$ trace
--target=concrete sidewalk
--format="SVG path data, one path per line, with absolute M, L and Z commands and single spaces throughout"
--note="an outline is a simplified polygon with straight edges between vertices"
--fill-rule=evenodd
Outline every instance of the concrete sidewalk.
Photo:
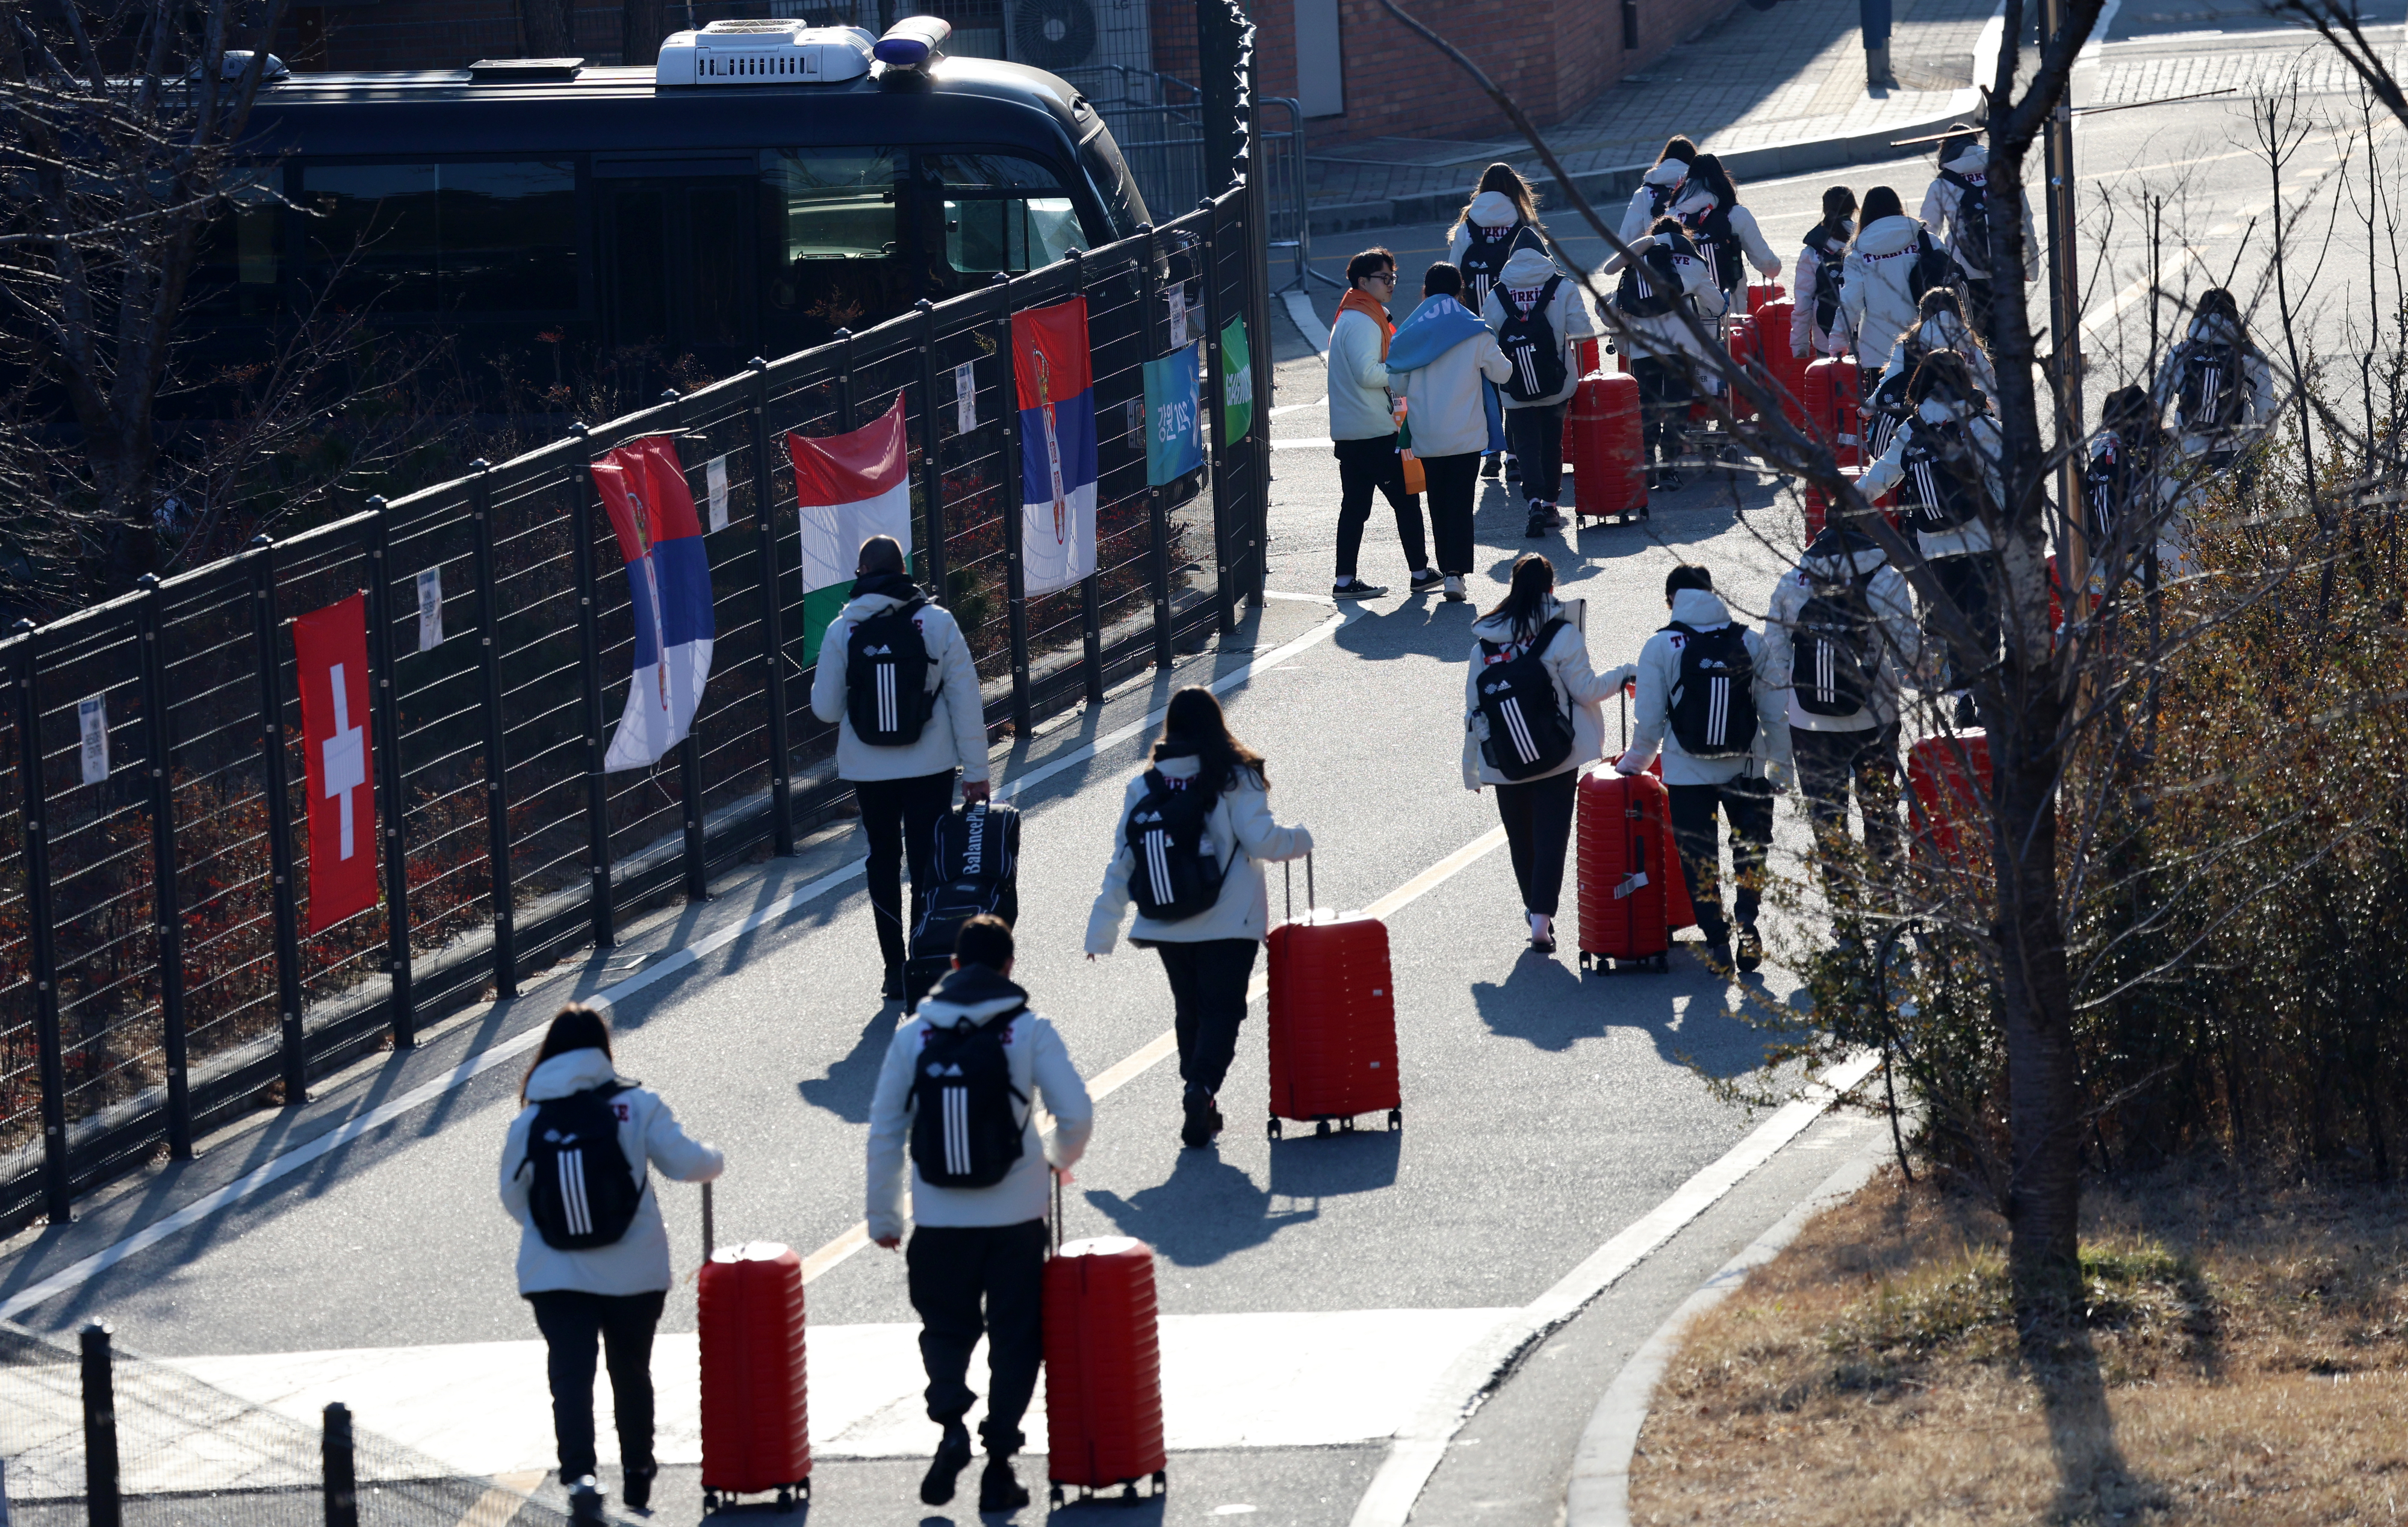
M 1550 146 L 1590 200 L 1625 198 L 1667 136 L 1684 132 L 1721 157 L 1739 180 L 1897 156 L 1889 143 L 1979 117 L 1978 78 L 1985 83 L 1996 58 L 2000 8 L 1995 0 L 1898 0 L 1892 36 L 1893 67 L 1901 88 L 1869 93 L 1856 0 L 1784 0 L 1768 12 L 1739 6 L 1548 132 Z M 1484 164 L 1502 158 L 1531 176 L 1557 207 L 1564 203 L 1525 139 L 1516 136 L 1482 143 L 1383 138 L 1308 152 L 1312 232 L 1327 234 L 1444 217 L 1459 207 Z

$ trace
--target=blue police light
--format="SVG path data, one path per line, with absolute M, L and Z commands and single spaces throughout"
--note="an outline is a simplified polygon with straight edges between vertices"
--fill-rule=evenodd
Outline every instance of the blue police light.
M 873 55 L 892 70 L 918 70 L 943 57 L 942 47 L 953 30 L 949 21 L 934 16 L 912 16 L 896 22 L 876 43 Z

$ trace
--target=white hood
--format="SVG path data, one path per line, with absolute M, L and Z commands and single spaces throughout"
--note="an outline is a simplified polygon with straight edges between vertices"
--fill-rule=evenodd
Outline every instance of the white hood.
M 1685 589 L 1675 592 L 1670 613 L 1670 621 L 1698 630 L 1729 624 L 1732 619 L 1727 607 L 1717 594 L 1708 590 Z
M 1504 644 L 1515 640 L 1512 624 L 1506 617 L 1500 615 L 1485 616 L 1473 623 L 1471 634 L 1475 639 Z M 1539 623 L 1542 626 L 1547 621 L 1565 615 L 1565 607 L 1551 594 L 1542 605 Z
M 1901 343 L 1912 343 L 1926 350 L 1956 350 L 1965 348 L 1971 336 L 1961 320 L 1955 314 L 1942 311 L 1928 316 L 1911 335 L 1901 335 Z
M 1713 207 L 1717 199 L 1715 193 L 1710 187 L 1699 185 L 1688 189 L 1671 204 L 1670 210 L 1672 214 L 1686 218 L 1704 212 Z
M 2233 321 L 2220 314 L 2204 314 L 2193 318 L 2186 336 L 2193 341 L 2230 345 L 2243 344 L 2243 335 Z
M 1005 977 L 985 966 L 971 964 L 950 971 L 921 1003 L 916 1012 L 932 1027 L 953 1027 L 967 1020 L 974 1026 L 983 1026 L 996 1017 L 1026 1007 L 1027 993 Z
M 1986 173 L 1987 151 L 1985 147 L 1978 142 L 1960 149 L 1954 158 L 1943 161 L 1942 167 L 1966 177 Z
M 1886 553 L 1863 532 L 1845 530 L 1835 522 L 1819 534 L 1804 551 L 1799 568 L 1816 579 L 1833 580 L 1868 575 L 1887 564 Z
M 1466 215 L 1469 222 L 1486 228 L 1500 228 L 1512 226 L 1519 218 L 1519 210 L 1512 199 L 1500 192 L 1480 192 L 1469 204 Z
M 1501 283 L 1510 290 L 1522 291 L 1540 287 L 1551 277 L 1558 273 L 1555 264 L 1546 254 L 1537 250 L 1526 248 L 1517 250 L 1509 257 L 1500 273 Z
M 1922 226 L 1918 220 L 1900 214 L 1883 218 L 1866 225 L 1858 234 L 1852 248 L 1852 252 L 1862 255 L 1878 256 L 1894 254 L 1913 246 Z
M 559 1099 L 606 1084 L 617 1076 L 609 1057 L 600 1049 L 584 1048 L 553 1056 L 533 1068 L 526 1084 L 525 1098 L 529 1104 Z
M 1650 168 L 1643 177 L 1644 183 L 1655 186 L 1674 186 L 1680 184 L 1687 176 L 1689 165 L 1676 159 L 1666 159 Z

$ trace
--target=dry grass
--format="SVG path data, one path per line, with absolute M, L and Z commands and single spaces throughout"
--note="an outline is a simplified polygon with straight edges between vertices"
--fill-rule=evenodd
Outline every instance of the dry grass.
M 2270 1185 L 2213 1169 L 2181 1169 L 2090 1190 L 2085 1241 L 2087 1312 L 2033 1355 L 2020 1353 L 2008 1306 L 2000 1219 L 1964 1195 L 1900 1182 L 1893 1168 L 1850 1203 L 1818 1220 L 1788 1252 L 1694 1328 L 1658 1390 L 1632 1471 L 1636 1523 L 1930 1524 L 2041 1522 L 2245 1524 L 2408 1521 L 2408 1192 L 2358 1183 Z

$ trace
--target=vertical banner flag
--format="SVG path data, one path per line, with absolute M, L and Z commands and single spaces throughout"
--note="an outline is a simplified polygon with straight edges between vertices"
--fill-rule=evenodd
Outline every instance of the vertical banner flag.
M 1225 445 L 1232 445 L 1245 437 L 1251 429 L 1254 402 L 1251 372 L 1250 352 L 1242 316 L 1233 317 L 1225 327 L 1221 341 L 1223 349 L 1223 384 L 1222 413 Z
M 710 573 L 693 498 L 670 438 L 653 435 L 615 449 L 591 467 L 622 550 L 629 577 L 635 631 L 633 673 L 626 706 L 604 760 L 608 771 L 650 767 L 688 735 L 710 672 L 715 630 Z
M 80 700 L 78 706 L 80 740 L 81 783 L 88 784 L 104 783 L 110 770 L 105 695 L 95 695 Z
M 913 549 L 907 421 L 902 393 L 881 419 L 858 430 L 829 436 L 786 435 L 800 508 L 806 664 L 815 662 L 825 632 L 848 603 L 862 543 L 875 535 L 892 535 L 909 559 Z
M 370 693 L 365 595 L 356 594 L 295 619 L 293 629 L 303 721 L 308 837 L 307 932 L 315 934 L 378 904 L 376 810 L 371 780 Z
M 1149 486 L 1161 486 L 1202 466 L 1204 444 L 1198 395 L 1198 372 L 1203 353 L 1199 343 L 1180 350 L 1169 356 L 1145 362 L 1143 385 L 1149 427 L 1146 446 Z
M 431 651 L 444 640 L 440 564 L 419 571 L 414 579 L 418 604 L 418 651 Z
M 1025 592 L 1032 596 L 1068 588 L 1093 575 L 1096 566 L 1097 442 L 1085 298 L 1082 296 L 1058 305 L 1012 314 L 1013 363 L 1020 416 L 1023 488 L 1023 558 Z

